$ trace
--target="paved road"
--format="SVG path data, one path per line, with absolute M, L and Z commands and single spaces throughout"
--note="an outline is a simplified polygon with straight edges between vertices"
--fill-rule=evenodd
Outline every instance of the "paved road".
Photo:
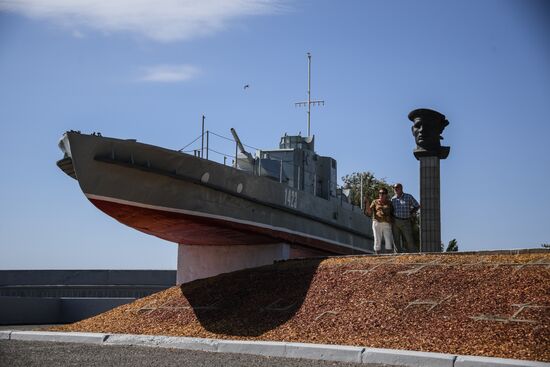
M 172 366 L 187 367 L 235 367 L 239 366 L 264 367 L 311 367 L 315 366 L 323 367 L 327 366 L 338 367 L 382 367 L 374 364 L 364 365 L 348 363 L 267 357 L 240 354 L 220 353 L 212 353 L 177 349 L 125 346 L 103 346 L 87 344 L 21 341 L 11 340 L 0 340 L 0 366 L 20 367 L 45 366 L 51 367 L 62 366 L 101 366 L 142 367 L 157 366 L 168 367 Z

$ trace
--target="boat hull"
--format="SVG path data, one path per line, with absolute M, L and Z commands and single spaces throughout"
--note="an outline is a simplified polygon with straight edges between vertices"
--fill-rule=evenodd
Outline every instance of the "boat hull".
M 69 132 L 62 140 L 67 157 L 63 160 L 63 170 L 77 179 L 84 194 L 97 208 L 124 224 L 143 232 L 176 243 L 194 245 L 257 245 L 283 242 L 320 254 L 342 254 L 367 253 L 372 251 L 372 236 L 370 220 L 357 210 L 347 210 L 335 200 L 327 200 L 310 195 L 264 177 L 253 176 L 228 166 L 178 152 L 129 140 L 115 139 Z

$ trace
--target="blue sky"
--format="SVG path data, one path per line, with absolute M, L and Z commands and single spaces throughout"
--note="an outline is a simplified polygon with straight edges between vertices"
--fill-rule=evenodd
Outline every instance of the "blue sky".
M 181 148 L 200 134 L 200 115 L 205 114 L 208 129 L 227 136 L 234 126 L 245 143 L 262 149 L 277 146 L 280 134 L 306 132 L 306 112 L 293 104 L 307 97 L 307 52 L 312 52 L 312 97 L 327 101 L 325 107 L 313 107 L 312 124 L 317 153 L 338 159 L 339 178 L 347 173 L 369 170 L 391 182 L 403 182 L 405 191 L 419 197 L 419 164 L 413 156 L 414 142 L 406 114 L 417 107 L 437 109 L 451 121 L 444 133 L 443 144 L 452 146 L 449 158 L 441 163 L 442 241 L 457 239 L 461 250 L 537 247 L 550 241 L 550 197 L 546 188 L 550 179 L 550 118 L 550 6 L 545 1 L 267 1 L 253 0 L 167 1 L 124 0 L 94 3 L 74 0 L 0 0 L 0 119 L 2 170 L 0 185 L 0 269 L 112 268 L 171 269 L 176 268 L 176 245 L 140 233 L 105 216 L 85 199 L 76 182 L 61 172 L 54 163 L 62 157 L 56 142 L 65 130 L 99 131 L 106 136 L 129 138 L 174 149 Z M 213 140 L 214 149 L 231 152 L 222 142 Z

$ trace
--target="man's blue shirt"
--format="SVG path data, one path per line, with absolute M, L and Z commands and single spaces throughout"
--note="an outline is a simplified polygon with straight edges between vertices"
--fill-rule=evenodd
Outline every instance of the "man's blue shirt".
M 394 211 L 394 216 L 398 218 L 404 219 L 408 219 L 411 215 L 411 211 L 419 207 L 419 205 L 415 198 L 411 194 L 403 193 L 400 198 L 396 196 L 398 195 L 394 195 L 391 199 L 392 204 Z

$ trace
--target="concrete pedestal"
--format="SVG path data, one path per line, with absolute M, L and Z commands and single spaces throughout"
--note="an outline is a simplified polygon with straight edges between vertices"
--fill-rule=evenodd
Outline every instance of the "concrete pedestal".
M 290 246 L 284 243 L 279 244 L 259 245 L 201 246 L 178 244 L 177 281 L 178 285 L 192 281 L 238 270 L 272 264 L 276 260 L 285 260 L 289 258 Z
M 420 189 L 421 221 L 420 240 L 422 252 L 441 252 L 440 196 L 440 158 L 436 156 L 428 156 L 426 157 L 420 157 Z

